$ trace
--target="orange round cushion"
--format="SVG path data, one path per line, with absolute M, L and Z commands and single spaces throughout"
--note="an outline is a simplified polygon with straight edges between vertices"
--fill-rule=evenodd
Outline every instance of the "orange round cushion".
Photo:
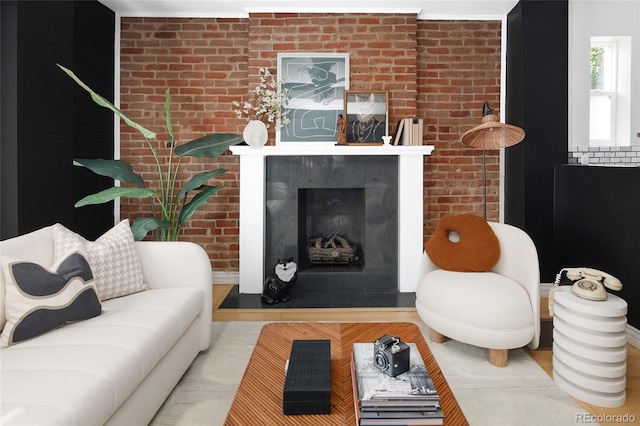
M 429 257 L 435 265 L 444 270 L 464 272 L 484 272 L 490 270 L 498 261 L 500 257 L 500 249 L 499 240 L 486 220 L 478 216 L 466 214 L 442 217 L 438 222 L 433 236 L 425 243 L 425 249 Z M 459 234 L 459 242 L 451 241 L 449 235 L 451 231 Z

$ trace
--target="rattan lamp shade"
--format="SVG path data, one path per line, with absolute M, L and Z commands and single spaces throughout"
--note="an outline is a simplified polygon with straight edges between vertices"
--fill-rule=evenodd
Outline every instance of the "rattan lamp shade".
M 500 123 L 487 102 L 485 101 L 483 107 L 483 113 L 482 124 L 464 133 L 461 139 L 462 143 L 468 147 L 482 150 L 483 190 L 484 214 L 484 218 L 487 219 L 487 200 L 486 155 L 485 151 L 503 148 L 515 145 L 523 140 L 525 136 L 524 130 L 516 126 Z
M 493 149 L 498 149 L 514 145 L 522 141 L 525 136 L 525 132 L 519 127 L 507 124 L 500 123 L 494 113 L 483 116 L 482 124 L 464 133 L 461 140 L 463 144 L 471 148 L 475 148 L 484 150 Z

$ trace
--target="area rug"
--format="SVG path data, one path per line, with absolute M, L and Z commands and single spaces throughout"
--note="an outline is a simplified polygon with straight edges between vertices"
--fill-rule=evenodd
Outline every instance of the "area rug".
M 469 423 L 474 426 L 495 425 L 519 425 L 552 426 L 575 425 L 578 414 L 584 412 L 565 392 L 561 390 L 538 364 L 522 349 L 509 351 L 509 362 L 506 368 L 498 368 L 488 363 L 485 350 L 453 341 L 437 344 L 431 342 L 427 341 Z M 212 343 L 209 349 L 199 355 L 151 422 L 151 426 L 178 425 L 190 426 L 205 425 L 223 425 L 228 411 L 261 330 L 266 322 L 213 322 Z M 426 337 L 429 330 L 422 322 L 416 322 Z
M 522 349 L 509 350 L 507 367 L 502 368 L 494 366 L 487 361 L 487 350 L 451 340 L 440 343 L 430 342 L 427 337 L 427 342 L 450 386 L 470 425 L 486 425 L 551 426 L 576 425 L 586 412 L 575 403 L 571 397 L 558 387 L 545 371 Z M 428 326 L 418 321 L 417 325 L 421 328 L 423 335 L 428 336 Z

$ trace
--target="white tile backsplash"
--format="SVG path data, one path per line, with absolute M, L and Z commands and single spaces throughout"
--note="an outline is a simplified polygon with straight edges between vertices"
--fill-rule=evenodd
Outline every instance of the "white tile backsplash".
M 592 147 L 587 150 L 583 149 L 578 149 L 569 152 L 569 164 L 577 164 L 600 165 L 623 167 L 636 167 L 640 166 L 640 146 L 627 146 L 625 147 Z

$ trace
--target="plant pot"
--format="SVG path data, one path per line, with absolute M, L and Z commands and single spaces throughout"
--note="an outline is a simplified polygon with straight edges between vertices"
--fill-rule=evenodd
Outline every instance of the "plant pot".
M 244 129 L 243 133 L 243 137 L 246 143 L 253 148 L 262 148 L 266 143 L 268 139 L 268 131 L 266 126 L 264 122 L 257 120 L 250 120 L 247 124 Z

